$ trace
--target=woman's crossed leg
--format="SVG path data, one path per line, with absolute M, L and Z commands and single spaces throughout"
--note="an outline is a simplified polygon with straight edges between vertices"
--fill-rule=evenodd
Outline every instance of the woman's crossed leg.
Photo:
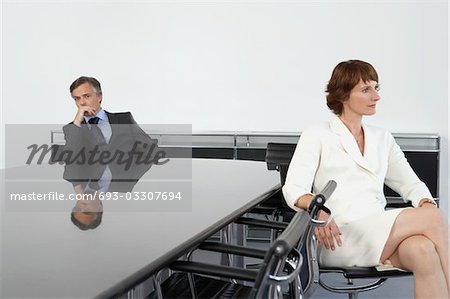
M 414 290 L 415 298 L 448 298 L 450 293 L 449 286 L 449 254 L 448 223 L 440 211 L 433 206 L 429 205 L 424 207 L 404 210 L 397 216 L 381 256 L 381 261 L 390 260 L 393 266 L 414 272 Z

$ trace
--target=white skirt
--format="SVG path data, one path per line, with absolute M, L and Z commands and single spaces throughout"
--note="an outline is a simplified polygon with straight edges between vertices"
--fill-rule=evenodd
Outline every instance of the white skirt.
M 332 267 L 350 267 L 355 266 L 366 267 L 380 265 L 380 261 L 381 255 L 394 223 L 399 213 L 407 208 L 401 208 L 388 210 L 348 223 L 339 226 L 341 232 L 342 248 L 336 245 L 334 251 L 328 250 L 323 246 L 319 246 L 318 256 L 320 265 Z

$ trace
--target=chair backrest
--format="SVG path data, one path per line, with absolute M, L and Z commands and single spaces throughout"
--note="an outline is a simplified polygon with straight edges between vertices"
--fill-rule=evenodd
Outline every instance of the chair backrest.
M 312 236 L 314 227 L 325 224 L 325 221 L 318 221 L 316 220 L 320 211 L 324 209 L 324 205 L 326 201 L 334 191 L 336 187 L 336 182 L 331 180 L 326 185 L 323 190 L 314 196 L 308 212 L 301 210 L 296 212 L 289 224 L 280 236 L 275 240 L 266 254 L 255 282 L 253 290 L 254 298 L 282 298 L 281 286 L 290 284 L 291 297 L 296 298 L 300 298 L 300 294 L 312 293 L 313 283 L 313 278 L 318 278 L 318 272 L 317 257 L 309 254 L 301 253 L 309 246 L 313 253 L 316 253 L 315 243 Z M 308 281 L 302 280 L 300 273 L 305 271 L 308 272 Z
M 266 153 L 266 162 L 268 170 L 276 170 L 280 172 L 280 177 L 281 185 L 284 185 L 286 178 L 288 168 L 296 147 L 296 144 L 284 143 L 268 143 Z
M 307 262 L 305 262 L 300 273 L 299 278 L 300 280 L 297 287 L 300 287 L 302 293 L 309 293 L 314 291 L 316 281 L 318 281 L 318 275 L 319 271 L 317 262 L 316 249 L 317 244 L 312 241 L 312 230 L 306 233 L 307 234 L 304 241 L 299 248 L 301 255 L 306 258 Z M 279 170 L 281 186 L 285 184 L 288 169 L 296 148 L 296 144 L 284 143 L 268 143 L 266 154 L 266 162 L 268 170 Z M 281 191 L 281 207 L 288 207 Z M 285 220 L 290 219 L 291 215 L 288 211 L 281 214 Z
M 268 170 L 275 170 L 279 172 L 280 178 L 281 186 L 283 186 L 286 180 L 288 168 L 296 147 L 296 144 L 284 143 L 268 143 L 266 151 L 266 162 Z M 285 221 L 289 221 L 293 214 L 285 211 L 291 211 L 284 199 L 282 192 L 280 192 L 281 199 L 279 203 L 280 207 L 285 210 L 282 215 Z
M 298 252 L 299 243 L 305 239 L 305 235 L 311 230 L 312 226 L 311 218 L 308 212 L 304 211 L 300 211 L 295 214 L 290 223 L 280 236 L 273 242 L 266 254 L 255 282 L 252 292 L 252 298 L 281 298 L 280 288 L 276 286 L 281 286 L 290 284 L 293 291 L 298 292 L 299 276 L 303 262 L 302 255 Z M 285 274 L 286 270 L 290 273 Z M 286 265 L 290 269 L 286 269 Z

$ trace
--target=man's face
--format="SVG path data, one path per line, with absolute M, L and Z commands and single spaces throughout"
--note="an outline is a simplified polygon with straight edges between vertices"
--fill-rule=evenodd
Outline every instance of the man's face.
M 99 112 L 101 108 L 102 96 L 98 94 L 94 87 L 89 83 L 84 83 L 79 86 L 73 90 L 71 94 L 73 99 L 74 99 L 77 107 L 79 108 L 83 106 L 88 106 L 95 110 L 95 114 Z
M 81 200 L 77 201 L 76 206 L 73 208 L 72 213 L 73 213 L 75 218 L 80 222 L 86 225 L 88 225 L 95 221 L 96 219 L 99 215 L 98 214 L 103 211 L 103 207 L 100 200 L 96 199 L 92 200 Z

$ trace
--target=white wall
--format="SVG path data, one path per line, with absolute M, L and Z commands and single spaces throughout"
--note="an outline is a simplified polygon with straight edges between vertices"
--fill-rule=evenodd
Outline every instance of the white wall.
M 377 115 L 366 121 L 398 133 L 407 132 L 438 133 L 442 136 L 441 195 L 448 197 L 448 54 L 447 1 L 271 1 L 135 1 L 131 2 L 119 1 L 2 1 L 2 125 L 12 123 L 66 123 L 73 118 L 75 110 L 67 88 L 79 75 L 90 75 L 102 80 L 104 92 L 104 107 L 112 111 L 131 110 L 139 123 L 191 123 L 195 131 L 206 130 L 299 131 L 309 124 L 329 117 L 323 91 L 332 69 L 340 61 L 356 57 L 371 62 L 379 72 L 383 92 Z

